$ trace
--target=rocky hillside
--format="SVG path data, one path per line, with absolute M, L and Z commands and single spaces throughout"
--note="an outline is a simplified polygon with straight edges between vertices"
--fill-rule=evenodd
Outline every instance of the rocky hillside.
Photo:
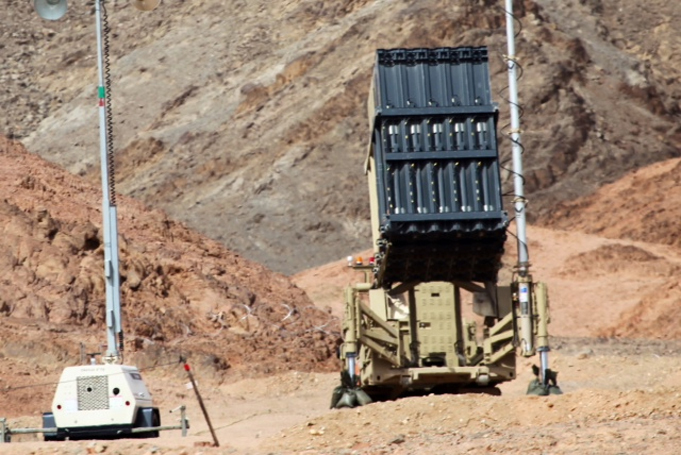
M 548 213 L 544 223 L 555 229 L 585 232 L 612 239 L 624 239 L 659 244 L 662 249 L 677 251 L 681 245 L 679 233 L 679 220 L 681 216 L 681 189 L 680 183 L 681 160 L 673 159 L 634 171 L 615 183 L 604 186 L 592 195 L 569 202 L 561 203 Z M 620 258 L 620 269 L 629 267 L 636 271 L 638 277 L 633 280 L 654 280 L 667 277 L 659 286 L 639 296 L 640 302 L 623 314 L 619 323 L 601 332 L 603 336 L 634 336 L 672 339 L 681 336 L 678 322 L 681 315 L 678 304 L 681 294 L 678 277 L 680 273 L 679 263 L 671 267 L 665 266 L 658 255 L 635 251 Z M 586 260 L 582 265 L 595 263 L 593 257 Z
M 505 51 L 504 16 L 500 1 L 482 0 L 455 3 L 435 0 L 417 2 L 353 0 L 265 2 L 203 0 L 165 2 L 152 13 L 140 13 L 123 1 L 110 1 L 112 97 L 114 101 L 119 190 L 142 200 L 233 249 L 280 272 L 292 273 L 370 246 L 366 183 L 361 169 L 367 138 L 365 105 L 375 48 L 486 45 L 492 50 L 493 85 L 502 108 L 501 125 L 506 124 L 505 90 L 507 76 L 502 58 Z M 582 196 L 640 166 L 679 155 L 679 73 L 681 69 L 681 39 L 673 28 L 681 13 L 678 3 L 651 0 L 643 11 L 635 0 L 581 0 L 562 4 L 545 0 L 526 0 L 514 6 L 522 28 L 517 39 L 518 57 L 524 71 L 520 81 L 526 178 L 532 215 L 544 215 L 556 202 Z M 94 20 L 90 6 L 71 1 L 68 16 L 56 23 L 39 20 L 28 3 L 11 2 L 0 22 L 0 104 L 3 110 L 0 131 L 23 140 L 31 151 L 95 182 L 98 178 Z M 504 142 L 502 156 L 507 168 L 511 148 Z
M 308 353 L 304 358 L 296 359 L 295 368 L 305 370 L 336 369 L 335 350 L 338 327 L 337 320 L 314 306 L 304 292 L 292 284 L 288 279 L 225 249 L 222 245 L 188 229 L 157 210 L 151 210 L 128 198 L 121 198 L 119 214 L 123 318 L 127 352 L 146 355 L 156 363 L 171 353 L 176 359 L 181 352 L 207 363 L 220 374 L 248 375 L 294 368 L 289 362 L 290 353 L 303 349 Z M 105 337 L 105 292 L 101 219 L 101 190 L 28 152 L 20 145 L 0 136 L 0 273 L 0 316 L 5 334 L 0 345 L 0 358 L 29 358 L 37 364 L 54 362 L 79 363 L 77 341 L 84 342 L 89 352 L 94 352 Z

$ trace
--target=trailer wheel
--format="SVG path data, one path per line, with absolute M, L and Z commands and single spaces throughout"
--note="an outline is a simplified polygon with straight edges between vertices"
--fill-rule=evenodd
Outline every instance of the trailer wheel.
M 153 411 L 152 422 L 152 426 L 157 427 L 161 425 L 160 415 L 158 409 L 154 409 Z M 159 430 L 149 433 L 149 438 L 157 438 L 161 435 Z

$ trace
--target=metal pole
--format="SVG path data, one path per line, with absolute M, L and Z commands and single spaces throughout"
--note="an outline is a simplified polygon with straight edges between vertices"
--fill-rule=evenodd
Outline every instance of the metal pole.
M 525 209 L 526 205 L 526 200 L 524 196 L 522 156 L 522 148 L 520 134 L 520 121 L 518 99 L 515 47 L 515 38 L 513 10 L 513 0 L 506 0 L 506 25 L 508 54 L 507 61 L 509 88 L 509 102 L 511 122 L 511 134 L 514 180 L 514 190 L 515 196 L 514 200 L 515 218 L 517 229 L 518 265 L 518 269 L 521 276 L 525 276 L 528 272 L 529 264 L 529 255 L 527 246 Z
M 6 419 L 4 418 L 0 418 L 0 443 L 2 443 L 9 442 L 7 436 L 8 434 L 6 426 Z
M 345 354 L 347 362 L 347 369 L 353 386 L 357 386 L 356 370 L 357 338 L 356 315 L 358 314 L 356 292 L 354 288 L 349 287 L 345 289 L 345 299 L 349 314 L 347 319 L 348 325 L 348 330 L 345 336 Z
M 98 80 L 100 151 L 102 190 L 102 204 L 105 270 L 106 288 L 107 351 L 105 356 L 106 362 L 115 363 L 120 361 L 120 354 L 116 342 L 116 333 L 121 334 L 120 299 L 120 285 L 118 263 L 116 208 L 111 202 L 109 183 L 109 172 L 107 154 L 107 96 L 104 81 L 103 47 L 101 6 L 102 0 L 95 0 L 98 68 Z
M 187 429 L 186 410 L 186 406 L 182 405 L 180 408 L 181 412 L 181 424 L 182 436 L 185 437 L 187 436 Z
M 353 386 L 357 384 L 356 381 L 357 379 L 355 375 L 356 367 L 356 354 L 353 352 L 347 352 L 346 355 L 348 367 L 348 371 L 350 375 L 353 385 Z
M 219 443 L 217 438 L 215 432 L 204 404 L 195 382 L 194 378 L 189 365 L 185 363 L 184 368 L 188 375 L 191 382 L 193 388 L 195 392 L 201 409 L 203 413 L 210 431 L 213 438 L 215 447 L 219 447 Z
M 529 256 L 526 231 L 526 206 L 527 202 L 524 196 L 524 183 L 523 174 L 520 120 L 518 99 L 517 76 L 517 68 L 515 50 L 515 38 L 513 8 L 513 0 L 505 0 L 506 27 L 508 52 L 507 61 L 509 88 L 509 102 L 511 122 L 511 134 L 514 180 L 514 205 L 517 234 L 518 262 L 517 267 L 521 280 L 521 286 L 530 286 L 526 279 L 529 274 Z M 541 381 L 546 384 L 546 377 L 545 372 L 549 369 L 548 350 L 548 344 L 540 349 Z M 530 352 L 533 348 L 530 337 L 524 341 L 528 344 L 524 347 Z M 530 289 L 523 289 L 529 298 L 531 294 Z M 529 317 L 529 310 L 526 315 Z

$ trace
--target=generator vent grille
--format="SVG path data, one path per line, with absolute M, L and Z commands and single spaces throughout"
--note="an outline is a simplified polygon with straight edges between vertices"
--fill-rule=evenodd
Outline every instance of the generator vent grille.
M 85 410 L 100 410 L 109 409 L 108 388 L 108 376 L 104 375 L 102 376 L 86 376 L 77 378 L 78 396 L 78 409 L 82 411 Z

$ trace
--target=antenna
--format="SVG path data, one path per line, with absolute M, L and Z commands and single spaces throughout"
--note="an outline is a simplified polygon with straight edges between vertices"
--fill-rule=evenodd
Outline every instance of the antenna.
M 47 20 L 57 20 L 64 16 L 68 9 L 67 0 L 34 0 L 34 8 L 40 17 Z

